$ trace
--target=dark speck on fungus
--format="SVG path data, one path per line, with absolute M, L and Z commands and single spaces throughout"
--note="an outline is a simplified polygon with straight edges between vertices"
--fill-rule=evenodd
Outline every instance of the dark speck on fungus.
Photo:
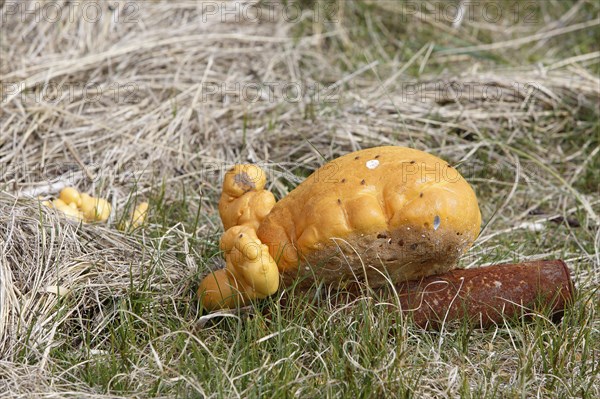
M 419 196 L 421 199 L 423 197 L 423 193 L 420 193 Z
M 338 198 L 337 201 L 337 203 L 341 205 L 342 203 L 341 199 Z
M 404 246 L 404 242 L 401 238 L 401 240 L 399 240 L 398 245 L 400 246 Z
M 412 160 L 411 162 L 410 160 L 410 164 L 415 164 L 416 161 Z
M 367 184 L 366 183 L 364 179 L 362 180 L 361 180 L 360 184 L 363 185 Z
M 377 155 L 373 158 L 377 159 L 381 156 L 379 155 Z
M 343 183 L 347 182 L 346 181 L 346 179 L 344 178 L 340 181 Z
M 411 244 L 410 248 L 411 250 L 415 250 L 416 249 L 418 245 L 417 243 L 412 243 L 414 244 Z
M 388 237 L 384 234 L 379 234 L 378 233 L 377 238 L 384 238 L 384 239 Z
M 247 173 L 243 172 L 235 175 L 234 178 L 235 183 L 236 183 L 241 186 L 246 187 L 247 187 L 246 191 L 250 191 L 250 190 L 255 188 L 256 186 L 255 182 L 253 180 Z
M 357 156 L 353 159 L 357 160 L 361 157 Z

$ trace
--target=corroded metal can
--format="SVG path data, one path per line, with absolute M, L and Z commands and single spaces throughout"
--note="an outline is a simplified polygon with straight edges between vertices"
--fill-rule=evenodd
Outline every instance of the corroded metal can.
M 404 315 L 412 319 L 417 326 L 436 329 L 447 323 L 466 319 L 470 324 L 484 328 L 503 323 L 504 320 L 516 320 L 539 312 L 550 315 L 555 322 L 561 319 L 564 310 L 573 299 L 574 289 L 568 268 L 562 259 L 548 261 L 534 261 L 517 264 L 505 264 L 469 269 L 458 269 L 442 274 L 428 277 L 418 281 L 411 281 L 395 284 L 395 289 L 397 296 L 397 306 Z

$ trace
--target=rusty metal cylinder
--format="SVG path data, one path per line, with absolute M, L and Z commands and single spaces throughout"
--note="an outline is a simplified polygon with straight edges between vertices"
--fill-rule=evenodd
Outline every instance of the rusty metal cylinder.
M 574 293 L 573 284 L 566 264 L 562 260 L 534 261 L 517 264 L 505 264 L 469 269 L 459 269 L 419 280 L 395 284 L 400 309 L 404 315 L 412 319 L 418 327 L 438 329 L 445 323 L 466 320 L 473 325 L 484 328 L 497 324 L 502 324 L 504 320 L 514 320 L 538 311 L 551 315 L 554 322 L 561 320 L 564 309 L 572 300 Z

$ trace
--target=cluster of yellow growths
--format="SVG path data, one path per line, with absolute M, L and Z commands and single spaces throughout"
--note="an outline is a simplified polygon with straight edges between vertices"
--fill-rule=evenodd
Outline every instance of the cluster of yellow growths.
M 102 198 L 93 197 L 86 193 L 81 193 L 76 189 L 72 187 L 66 187 L 60 192 L 59 197 L 51 201 L 50 200 L 42 201 L 42 205 L 58 210 L 66 217 L 73 220 L 87 222 L 103 222 L 107 221 L 111 213 L 112 208 L 108 201 Z M 122 230 L 126 230 L 132 227 L 138 227 L 143 224 L 148 210 L 148 202 L 141 202 L 134 210 L 129 220 L 127 220 L 119 226 Z

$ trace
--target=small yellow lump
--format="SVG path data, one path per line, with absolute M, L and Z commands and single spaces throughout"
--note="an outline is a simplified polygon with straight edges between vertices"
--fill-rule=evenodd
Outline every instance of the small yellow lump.
M 109 218 L 111 211 L 111 206 L 105 199 L 92 197 L 85 193 L 79 193 L 74 187 L 65 187 L 60 193 L 58 198 L 52 201 L 42 201 L 43 205 L 56 209 L 62 212 L 67 218 L 75 220 L 82 220 L 86 222 L 93 222 L 97 221 L 104 222 Z
M 149 206 L 148 202 L 143 202 L 138 204 L 131 214 L 130 218 L 119 224 L 118 229 L 125 231 L 137 228 L 143 225 L 147 215 Z

